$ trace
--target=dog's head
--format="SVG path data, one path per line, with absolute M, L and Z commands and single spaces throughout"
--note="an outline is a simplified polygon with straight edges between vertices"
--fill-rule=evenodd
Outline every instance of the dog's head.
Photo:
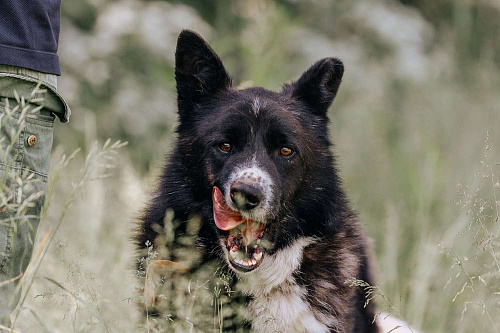
M 298 207 L 314 210 L 315 201 L 329 199 L 316 196 L 315 200 L 308 199 L 308 192 L 321 190 L 322 185 L 317 176 L 330 167 L 331 160 L 327 130 L 327 110 L 336 95 L 343 73 L 342 61 L 332 58 L 326 58 L 317 62 L 295 82 L 285 85 L 280 92 L 272 92 L 261 88 L 235 89 L 221 61 L 209 45 L 196 33 L 184 30 L 179 36 L 176 53 L 176 76 L 180 122 L 178 129 L 181 153 L 187 165 L 205 185 L 202 196 L 207 196 L 212 203 L 213 226 L 218 236 L 225 258 L 233 269 L 239 272 L 247 272 L 256 269 L 267 252 L 274 251 L 295 234 L 300 226 L 289 222 L 291 216 L 297 216 Z M 316 210 L 309 214 L 322 214 Z

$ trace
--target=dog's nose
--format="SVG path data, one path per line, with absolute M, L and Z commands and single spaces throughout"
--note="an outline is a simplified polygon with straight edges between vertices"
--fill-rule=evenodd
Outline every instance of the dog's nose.
M 235 182 L 231 187 L 230 192 L 230 196 L 232 201 L 236 207 L 241 210 L 250 210 L 258 206 L 262 200 L 263 196 L 260 189 L 254 185 L 241 182 Z

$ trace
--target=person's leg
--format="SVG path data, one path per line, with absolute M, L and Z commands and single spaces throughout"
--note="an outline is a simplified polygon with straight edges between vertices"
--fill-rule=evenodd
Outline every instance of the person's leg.
M 50 156 L 53 140 L 53 126 L 56 113 L 65 122 L 69 116 L 69 108 L 55 91 L 56 77 L 49 75 L 15 67 L 0 66 L 0 232 L 0 325 L 10 326 L 9 316 L 18 304 L 20 297 L 19 283 L 32 256 L 35 237 L 39 222 L 39 217 L 44 201 Z M 41 86 L 37 82 L 44 82 Z

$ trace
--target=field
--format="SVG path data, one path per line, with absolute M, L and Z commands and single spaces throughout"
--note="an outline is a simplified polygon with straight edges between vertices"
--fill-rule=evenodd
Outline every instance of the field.
M 173 60 L 176 37 L 182 28 L 195 29 L 207 38 L 222 58 L 237 86 L 260 85 L 272 90 L 298 75 L 316 60 L 330 55 L 341 58 L 347 69 L 337 98 L 330 110 L 331 134 L 346 190 L 374 244 L 377 287 L 373 290 L 380 309 L 403 319 L 422 332 L 500 332 L 500 110 L 500 5 L 494 1 L 346 1 L 330 2 L 314 1 L 151 1 L 65 0 L 63 4 L 60 50 L 63 74 L 59 81 L 59 90 L 74 111 L 69 124 L 56 124 L 49 209 L 40 227 L 35 248 L 48 249 L 34 275 L 33 266 L 24 280 L 25 301 L 18 312 L 15 329 L 20 332 L 136 332 L 141 289 L 135 266 L 135 253 L 131 238 L 135 221 L 155 185 L 155 179 L 175 140 L 176 106 Z M 192 285 L 180 278 L 179 285 L 194 289 L 173 302 L 187 307 L 174 325 L 178 332 L 200 330 L 196 323 L 209 323 L 205 330 L 214 332 L 227 313 L 224 276 L 208 289 L 202 283 L 203 275 Z M 58 161 L 79 149 L 63 168 Z M 129 144 L 112 146 L 118 140 Z

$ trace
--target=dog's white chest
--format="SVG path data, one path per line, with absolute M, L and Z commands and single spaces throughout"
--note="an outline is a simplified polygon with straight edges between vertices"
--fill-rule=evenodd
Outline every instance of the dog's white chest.
M 271 293 L 256 297 L 249 305 L 249 319 L 252 324 L 253 331 L 257 333 L 280 332 L 329 332 L 327 326 L 319 322 L 314 315 L 307 302 L 304 301 L 304 295 L 305 291 L 295 283 L 287 284 L 274 289 Z
M 302 252 L 305 247 L 314 242 L 313 238 L 300 238 L 288 247 L 270 256 L 265 257 L 256 271 L 245 275 L 244 292 L 254 297 L 248 308 L 248 319 L 252 324 L 253 331 L 257 333 L 282 332 L 309 332 L 320 333 L 329 331 L 328 327 L 317 319 L 305 298 L 306 290 L 297 284 L 292 274 L 298 269 L 302 260 Z

